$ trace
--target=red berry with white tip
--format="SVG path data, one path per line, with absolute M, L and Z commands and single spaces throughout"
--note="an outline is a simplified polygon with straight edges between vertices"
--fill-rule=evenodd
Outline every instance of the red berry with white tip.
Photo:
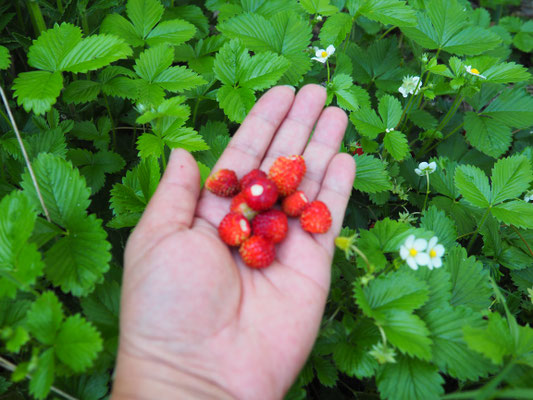
M 205 185 L 206 188 L 213 193 L 218 196 L 225 197 L 231 197 L 239 192 L 240 186 L 238 179 L 234 171 L 227 169 L 221 169 L 207 178 Z
M 243 190 L 248 186 L 257 178 L 262 178 L 266 179 L 267 178 L 267 174 L 263 171 L 258 169 L 254 169 L 241 178 L 240 183 L 241 190 Z
M 246 197 L 243 192 L 241 192 L 234 197 L 233 196 L 229 211 L 241 214 L 249 220 L 251 220 L 259 213 L 250 208 L 246 202 Z
M 220 238 L 227 244 L 231 246 L 239 246 L 247 239 L 251 236 L 251 229 L 250 225 L 248 221 L 243 215 L 235 213 L 229 213 L 224 217 L 219 225 L 218 230 Z
M 295 217 L 299 217 L 303 211 L 305 207 L 309 204 L 309 200 L 303 191 L 297 191 L 292 194 L 284 198 L 281 205 L 282 209 L 288 216 Z
M 288 196 L 296 191 L 304 176 L 306 171 L 306 165 L 302 156 L 297 155 L 286 157 L 278 157 L 270 168 L 268 176 L 276 185 L 281 196 Z
M 250 207 L 252 209 L 256 211 L 261 211 L 269 209 L 276 203 L 278 196 L 278 191 L 276 185 L 268 179 L 262 178 L 255 178 L 243 192 L 245 196 L 246 202 Z
M 252 222 L 252 230 L 254 235 L 262 236 L 270 240 L 274 243 L 279 243 L 286 237 L 288 229 L 288 223 L 287 216 L 281 211 L 272 209 L 261 213 L 254 218 Z
M 267 267 L 274 261 L 275 255 L 275 248 L 273 242 L 263 237 L 253 235 L 242 244 L 239 249 L 239 252 L 245 264 L 252 268 L 258 269 Z
M 304 209 L 300 217 L 300 222 L 303 229 L 308 232 L 313 233 L 325 233 L 330 229 L 332 221 L 331 214 L 327 206 L 323 202 L 319 201 L 313 201 Z

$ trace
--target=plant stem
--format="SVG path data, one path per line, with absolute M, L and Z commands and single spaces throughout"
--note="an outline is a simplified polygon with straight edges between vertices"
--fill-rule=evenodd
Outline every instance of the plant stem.
M 0 94 L 2 98 L 4 105 L 9 116 L 10 121 L 13 128 L 23 155 L 24 159 L 37 194 L 42 207 L 46 218 L 48 222 L 52 222 L 48 211 L 46 207 L 37 181 L 26 150 L 19 131 L 15 120 L 13 116 L 7 99 L 4 90 L 0 85 Z
M 28 0 L 27 5 L 36 36 L 40 35 L 42 31 L 46 30 L 46 25 L 41 11 L 37 2 L 33 0 Z
M 443 118 L 438 126 L 437 125 L 436 131 L 440 131 L 449 121 L 455 114 L 461 103 L 464 98 L 464 96 L 460 95 L 460 92 L 459 92 L 453 102 L 452 105 L 445 116 Z
M 167 162 L 165 154 L 165 148 L 164 144 L 161 144 L 161 155 L 162 159 L 163 169 L 166 170 L 167 164 Z
M 510 225 L 511 228 L 515 231 L 527 248 L 531 256 L 533 257 L 533 252 L 532 250 L 524 238 L 520 233 L 518 229 L 513 225 Z
M 64 9 L 62 4 L 62 0 L 57 0 L 57 7 L 60 14 L 63 14 L 64 13 Z
M 427 188 L 425 198 L 423 207 L 422 212 L 424 212 L 426 208 L 428 197 L 430 192 L 430 188 L 429 173 L 430 172 L 426 171 L 427 184 Z
M 83 12 L 82 17 L 82 27 L 85 34 L 86 35 L 90 35 L 90 31 L 88 22 L 87 13 L 85 12 Z
M 479 230 L 480 230 L 484 223 L 490 212 L 491 207 L 489 206 L 486 211 L 481 220 L 481 221 L 470 240 L 467 247 L 467 253 L 469 253 L 471 249 L 472 246 L 477 238 Z
M 455 128 L 439 142 L 435 143 L 430 147 L 426 150 L 425 150 L 423 154 L 426 154 L 432 150 L 445 140 L 449 138 L 450 137 L 464 126 L 464 122 L 463 122 Z
M 393 26 L 386 31 L 379 37 L 378 41 L 383 39 L 386 35 L 396 28 L 396 26 Z
M 327 82 L 329 85 L 330 79 L 330 68 L 329 61 L 326 61 L 327 69 Z
M 112 147 L 114 151 L 116 148 L 116 131 L 114 121 L 106 94 L 103 94 L 103 96 L 105 104 L 109 117 L 112 129 Z
M 9 371 L 15 371 L 17 367 L 17 366 L 6 359 L 2 357 L 0 357 L 0 366 L 5 369 Z M 57 388 L 53 386 L 51 386 L 50 390 L 54 392 L 60 396 L 68 400 L 78 400 L 78 399 Z M 31 379 L 31 375 L 27 374 L 26 378 Z
M 192 119 L 193 129 L 196 125 L 196 122 L 197 114 L 200 102 L 201 102 L 201 99 L 199 98 L 198 97 L 193 110 L 193 115 Z

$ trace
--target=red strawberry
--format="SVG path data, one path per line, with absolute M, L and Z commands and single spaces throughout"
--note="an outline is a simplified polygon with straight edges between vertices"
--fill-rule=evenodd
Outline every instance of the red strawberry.
M 234 171 L 227 169 L 221 169 L 214 174 L 207 178 L 205 183 L 205 187 L 216 195 L 223 197 L 231 197 L 235 195 L 239 190 L 239 182 L 237 177 Z
M 241 178 L 240 183 L 241 190 L 244 190 L 254 179 L 259 178 L 267 178 L 267 174 L 263 171 L 258 169 L 254 169 Z
M 228 213 L 222 220 L 219 225 L 218 230 L 220 238 L 227 244 L 231 246 L 239 246 L 247 239 L 251 236 L 251 230 L 250 225 L 248 221 L 243 215 L 235 213 Z
M 363 155 L 364 153 L 364 152 L 359 142 L 356 142 L 355 145 L 355 149 L 353 153 L 355 156 L 355 154 L 359 155 Z
M 327 206 L 323 202 L 319 201 L 313 201 L 304 209 L 300 217 L 300 222 L 303 229 L 311 233 L 324 233 L 328 231 L 331 225 L 332 221 L 331 214 Z
M 243 192 L 241 192 L 234 197 L 233 198 L 230 207 L 230 211 L 241 214 L 249 220 L 251 220 L 257 215 L 257 211 L 251 209 L 246 202 L 246 198 Z
M 288 157 L 280 157 L 275 160 L 269 171 L 268 177 L 275 183 L 281 196 L 287 196 L 296 191 L 306 171 L 306 165 L 303 157 L 296 155 Z
M 295 217 L 299 217 L 305 207 L 309 204 L 309 200 L 303 191 L 297 191 L 292 194 L 284 198 L 281 205 L 282 209 L 288 216 Z
M 262 236 L 270 240 L 274 243 L 280 243 L 285 237 L 288 230 L 288 225 L 287 216 L 281 211 L 273 209 L 261 213 L 254 218 L 252 222 L 253 235 Z
M 254 211 L 261 211 L 269 209 L 276 203 L 278 196 L 278 191 L 275 184 L 271 180 L 263 178 L 255 178 L 243 192 L 245 196 L 246 202 Z
M 239 247 L 239 252 L 245 264 L 252 268 L 264 268 L 270 265 L 273 261 L 275 257 L 275 248 L 273 242 L 263 237 L 253 235 Z

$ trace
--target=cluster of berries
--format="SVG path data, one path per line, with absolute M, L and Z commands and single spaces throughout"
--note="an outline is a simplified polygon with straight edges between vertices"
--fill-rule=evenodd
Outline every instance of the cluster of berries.
M 270 265 L 275 257 L 275 244 L 279 243 L 286 237 L 288 229 L 288 217 L 299 217 L 302 228 L 311 233 L 326 233 L 331 225 L 331 215 L 327 206 L 321 201 L 309 201 L 303 191 L 297 190 L 306 172 L 306 165 L 302 156 L 294 156 L 277 158 L 267 174 L 259 169 L 252 170 L 239 181 L 234 171 L 227 169 L 219 170 L 206 180 L 205 186 L 208 190 L 221 197 L 233 197 L 230 207 L 230 211 L 221 221 L 218 229 L 221 239 L 230 246 L 240 246 L 239 252 L 244 262 L 251 268 L 264 268 Z M 273 207 L 281 197 L 281 211 Z

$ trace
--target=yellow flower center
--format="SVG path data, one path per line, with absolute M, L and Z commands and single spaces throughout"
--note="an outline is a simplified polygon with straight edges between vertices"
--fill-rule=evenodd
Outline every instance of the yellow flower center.
M 328 53 L 325 51 L 322 51 L 321 55 L 324 59 L 325 58 L 328 56 Z
M 417 255 L 418 251 L 416 249 L 412 248 L 411 248 L 409 252 L 409 254 L 413 257 L 415 257 Z
M 479 70 L 475 69 L 477 68 L 472 68 L 471 71 L 471 73 L 479 75 L 480 74 Z
M 433 258 L 437 256 L 437 254 L 435 250 L 433 249 L 431 249 L 429 253 L 430 257 Z

